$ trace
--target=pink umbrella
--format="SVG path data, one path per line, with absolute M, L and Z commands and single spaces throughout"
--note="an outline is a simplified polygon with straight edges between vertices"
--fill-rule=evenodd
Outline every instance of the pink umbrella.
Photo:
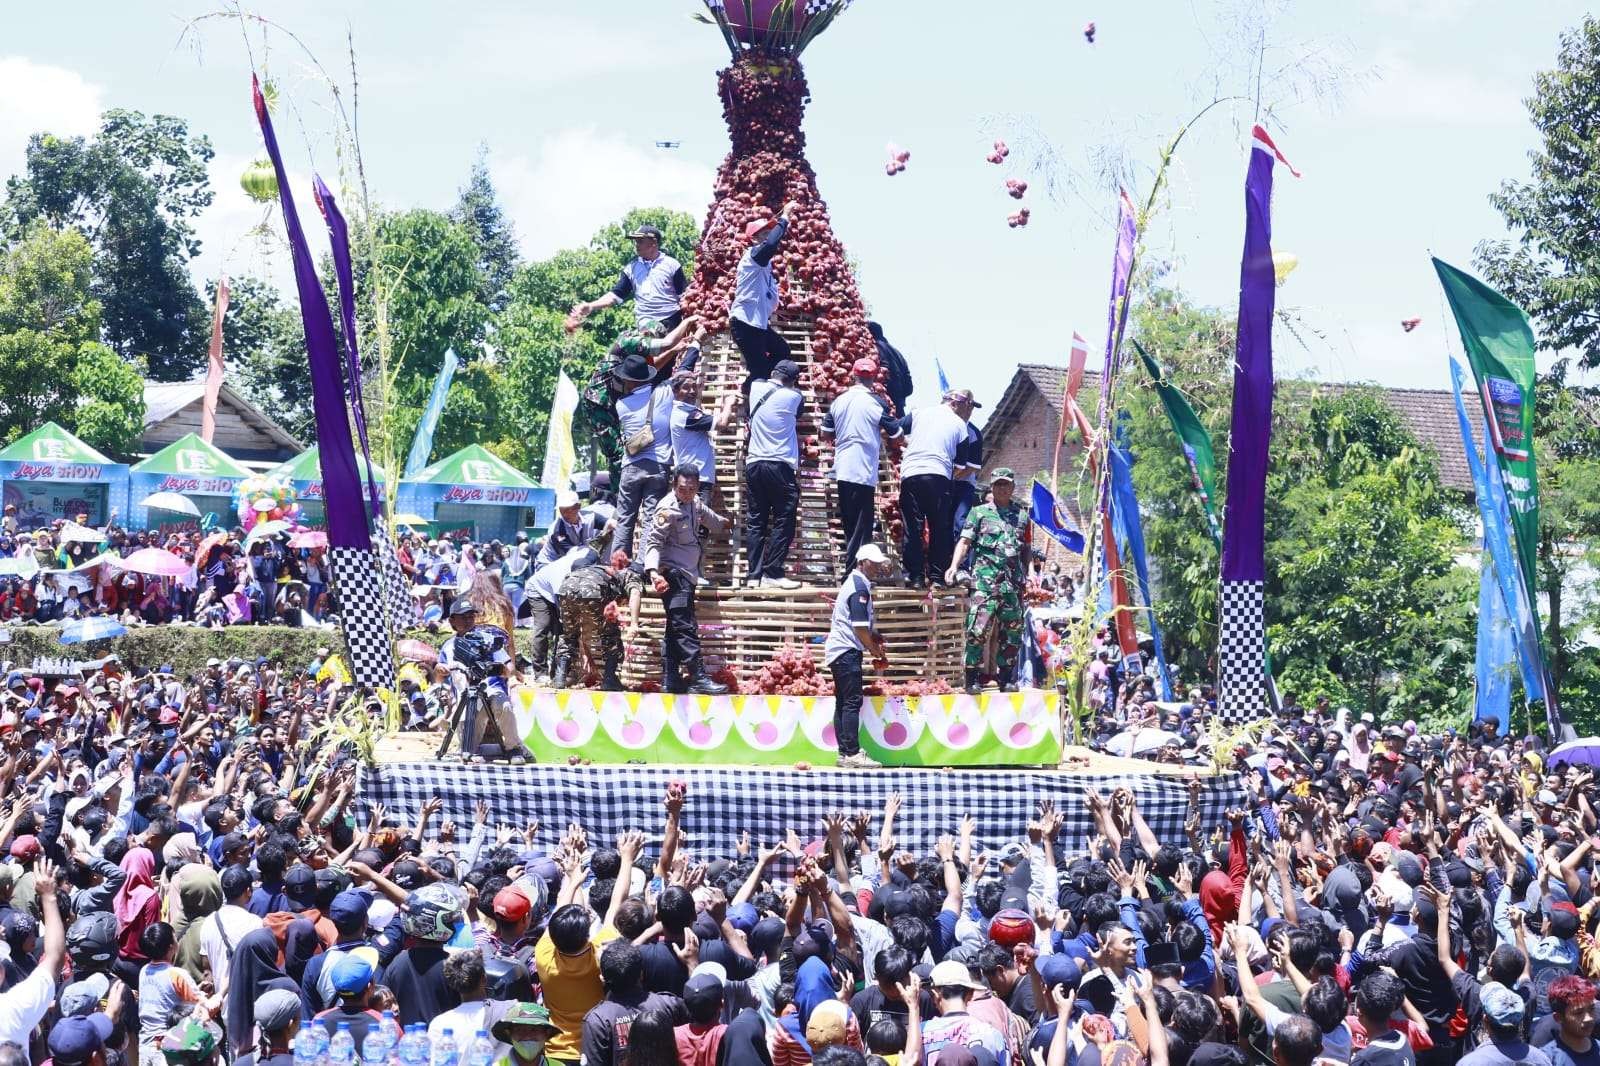
M 180 578 L 193 576 L 195 572 L 193 566 L 174 554 L 158 548 L 145 548 L 134 552 L 125 558 L 108 560 L 114 568 L 151 576 Z
M 292 535 L 289 541 L 290 548 L 305 549 L 324 549 L 328 547 L 328 539 L 326 531 L 306 530 Z

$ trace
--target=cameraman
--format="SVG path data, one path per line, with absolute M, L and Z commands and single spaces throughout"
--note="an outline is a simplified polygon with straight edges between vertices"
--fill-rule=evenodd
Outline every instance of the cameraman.
M 498 736 L 498 751 L 520 758 L 521 747 L 518 741 L 506 680 L 507 667 L 512 664 L 508 635 L 500 627 L 478 624 L 478 610 L 466 596 L 458 596 L 451 605 L 449 623 L 455 635 L 443 644 L 438 663 L 449 670 L 452 689 L 457 699 L 466 701 L 461 722 L 461 749 L 463 761 L 480 761 L 491 721 Z M 489 717 L 480 730 L 478 700 L 470 698 L 473 689 L 488 705 Z

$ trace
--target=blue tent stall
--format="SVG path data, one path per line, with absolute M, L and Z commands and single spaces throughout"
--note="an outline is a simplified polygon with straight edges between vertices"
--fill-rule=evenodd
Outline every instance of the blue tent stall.
M 5 505 L 14 507 L 19 530 L 28 530 L 46 526 L 55 518 L 74 519 L 79 515 L 87 515 L 86 524 L 97 527 L 106 525 L 114 514 L 126 515 L 129 489 L 129 467 L 112 461 L 54 422 L 47 423 L 0 450 L 0 481 Z
M 511 540 L 519 530 L 530 524 L 547 526 L 553 521 L 555 492 L 541 486 L 480 445 L 471 445 L 429 466 L 400 482 L 397 505 L 399 511 L 411 513 L 430 521 L 436 534 L 465 533 L 477 541 Z

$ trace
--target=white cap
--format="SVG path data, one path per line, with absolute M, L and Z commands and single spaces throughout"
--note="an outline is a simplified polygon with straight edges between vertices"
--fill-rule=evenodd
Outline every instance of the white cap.
M 722 964 L 711 961 L 705 961 L 699 963 L 690 973 L 690 979 L 700 976 L 707 975 L 714 977 L 720 983 L 726 984 L 727 978 L 727 971 Z
M 872 542 L 861 546 L 856 553 L 856 561 L 880 564 L 889 562 L 888 558 L 880 547 Z
M 388 927 L 394 916 L 398 911 L 397 905 L 385 897 L 378 897 L 368 906 L 367 917 L 368 929 L 380 931 Z
M 579 506 L 580 502 L 578 494 L 574 490 L 568 489 L 558 493 L 556 499 L 556 505 L 557 509 L 562 509 Z

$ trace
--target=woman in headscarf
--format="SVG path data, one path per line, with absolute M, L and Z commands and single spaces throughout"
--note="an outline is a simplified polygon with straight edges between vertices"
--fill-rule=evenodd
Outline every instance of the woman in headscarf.
M 322 950 L 323 945 L 314 921 L 306 917 L 300 917 L 289 923 L 284 930 L 282 950 L 283 958 L 283 967 L 288 976 L 298 984 L 302 981 L 306 968 L 312 957 Z
M 203 980 L 209 970 L 201 939 L 204 918 L 218 910 L 224 901 L 219 873 L 207 866 L 194 863 L 182 867 L 174 881 L 177 904 L 169 909 L 175 933 L 180 939 L 173 964 L 183 969 L 197 982 Z
M 127 852 L 119 866 L 127 877 L 113 898 L 113 912 L 118 922 L 119 940 L 119 958 L 116 965 L 117 975 L 127 983 L 136 986 L 140 969 L 148 960 L 140 946 L 140 938 L 145 928 L 160 919 L 161 899 L 153 880 L 155 857 L 148 848 L 138 847 Z
M 277 939 L 269 929 L 261 928 L 246 934 L 235 946 L 230 968 L 229 986 L 225 1010 L 228 1042 L 233 1051 L 234 1066 L 252 1066 L 257 1043 L 254 1004 L 260 995 L 274 988 L 282 988 L 298 994 L 298 985 L 280 966 Z
M 757 1010 L 749 1009 L 735 1016 L 723 1036 L 721 1047 L 724 1066 L 772 1066 L 767 1043 L 765 1022 Z

